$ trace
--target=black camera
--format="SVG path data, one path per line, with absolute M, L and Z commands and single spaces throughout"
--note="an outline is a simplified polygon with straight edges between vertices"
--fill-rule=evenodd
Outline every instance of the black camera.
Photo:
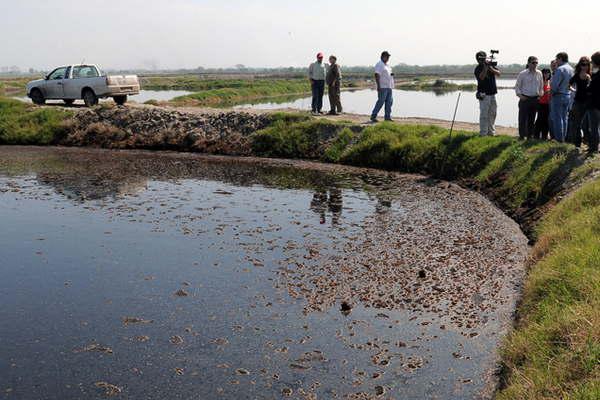
M 496 67 L 498 66 L 498 62 L 495 57 L 495 55 L 499 54 L 499 50 L 490 50 L 490 55 L 486 60 L 486 64 L 491 66 Z

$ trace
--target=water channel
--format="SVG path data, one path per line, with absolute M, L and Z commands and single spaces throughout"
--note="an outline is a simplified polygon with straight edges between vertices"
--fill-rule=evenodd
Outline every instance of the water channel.
M 421 177 L 296 161 L 274 161 L 156 152 L 24 147 L 0 147 L 0 376 L 0 399 L 101 399 L 113 395 L 120 399 L 232 399 L 315 398 L 470 399 L 489 394 L 495 385 L 496 348 L 510 321 L 528 253 L 527 240 L 516 224 L 482 196 L 451 184 Z

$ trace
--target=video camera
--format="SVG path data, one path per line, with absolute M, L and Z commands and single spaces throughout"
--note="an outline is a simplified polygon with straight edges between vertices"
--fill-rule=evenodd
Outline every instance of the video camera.
M 499 54 L 499 50 L 490 50 L 490 55 L 486 60 L 486 64 L 491 66 L 496 67 L 498 66 L 498 62 L 495 57 L 495 55 Z

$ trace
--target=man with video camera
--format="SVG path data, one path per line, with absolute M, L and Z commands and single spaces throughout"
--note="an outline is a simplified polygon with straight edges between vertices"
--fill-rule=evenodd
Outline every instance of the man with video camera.
M 496 79 L 501 74 L 497 67 L 497 63 L 494 59 L 494 55 L 499 52 L 492 49 L 490 59 L 484 51 L 476 52 L 476 59 L 478 64 L 474 72 L 477 82 L 477 98 L 480 104 L 480 136 L 495 135 L 495 123 L 497 111 L 497 105 L 496 98 L 497 90 Z

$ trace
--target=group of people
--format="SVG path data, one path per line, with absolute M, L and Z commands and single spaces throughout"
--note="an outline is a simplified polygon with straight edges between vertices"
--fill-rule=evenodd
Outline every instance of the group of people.
M 324 54 L 319 52 L 316 57 L 316 61 L 311 64 L 308 69 L 308 75 L 311 83 L 312 95 L 312 102 L 311 107 L 313 115 L 322 114 L 324 90 L 327 84 L 330 106 L 330 110 L 328 114 L 335 115 L 342 113 L 341 94 L 341 81 L 342 77 L 341 70 L 337 62 L 337 57 L 332 54 L 329 58 L 329 65 L 323 64 Z M 393 100 L 393 89 L 395 85 L 393 72 L 391 67 L 388 63 L 391 56 L 389 52 L 385 51 L 381 55 L 380 60 L 375 66 L 375 81 L 377 86 L 378 98 L 370 118 L 371 122 L 377 122 L 377 116 L 384 106 L 384 117 L 386 121 L 392 121 L 391 115 Z
M 515 90 L 519 100 L 519 139 L 539 139 L 546 140 L 550 138 L 560 142 L 568 142 L 580 147 L 583 139 L 587 142 L 589 154 L 597 154 L 600 138 L 600 51 L 589 57 L 581 57 L 575 68 L 570 67 L 568 53 L 562 52 L 557 54 L 556 59 L 552 61 L 550 69 L 538 70 L 539 59 L 534 56 L 528 57 L 526 69 L 518 75 Z M 495 121 L 497 109 L 495 97 L 497 93 L 496 78 L 500 76 L 500 72 L 495 63 L 488 59 L 485 52 L 481 51 L 476 54 L 478 64 L 474 72 L 478 83 L 477 94 L 480 104 L 480 135 L 495 135 Z

